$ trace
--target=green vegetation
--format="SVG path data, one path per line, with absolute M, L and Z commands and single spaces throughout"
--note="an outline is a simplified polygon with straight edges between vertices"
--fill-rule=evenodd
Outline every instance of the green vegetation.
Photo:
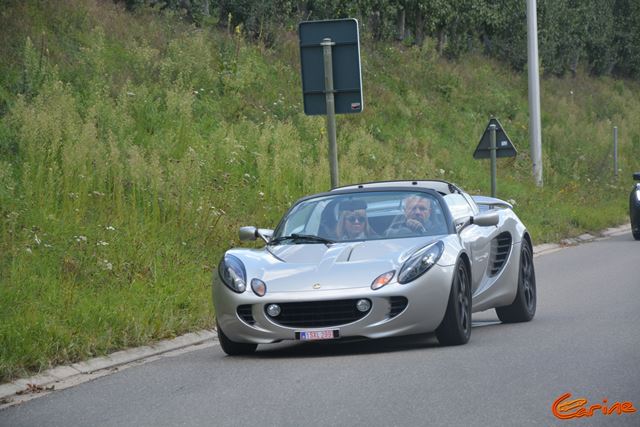
M 509 0 L 235 0 L 164 0 L 161 5 L 166 9 L 178 11 L 194 23 L 204 25 L 220 22 L 242 27 L 248 36 L 270 45 L 276 43 L 283 27 L 293 29 L 299 21 L 351 17 L 359 18 L 362 32 L 375 41 L 399 40 L 408 45 L 424 46 L 425 42 L 435 42 L 438 53 L 452 59 L 469 52 L 480 51 L 521 71 L 527 64 L 526 2 Z M 539 31 L 540 60 L 545 74 L 560 76 L 570 71 L 574 76 L 581 67 L 594 75 L 610 75 L 640 78 L 640 3 L 636 0 L 536 0 Z M 155 0 L 124 0 L 130 10 L 134 10 L 150 3 L 161 3 Z
M 107 2 L 76 1 L 15 2 L 0 13 L 0 251 L 0 381 L 59 364 L 213 325 L 209 285 L 211 272 L 224 250 L 237 243 L 237 227 L 252 224 L 270 228 L 297 197 L 328 188 L 329 179 L 324 119 L 302 114 L 297 36 L 283 32 L 276 46 L 248 43 L 241 28 L 218 29 L 189 25 L 173 14 L 141 9 L 131 13 Z M 537 244 L 624 222 L 632 169 L 640 169 L 640 85 L 630 81 L 584 76 L 542 81 L 544 189 L 534 187 L 528 153 L 527 76 L 473 53 L 453 62 L 441 58 L 432 42 L 420 47 L 366 39 L 362 49 L 366 112 L 337 119 L 342 184 L 379 179 L 430 177 L 450 179 L 473 192 L 489 192 L 488 164 L 470 158 L 491 114 L 500 118 L 520 152 L 516 159 L 499 160 L 498 196 L 516 201 L 516 210 L 529 227 Z M 611 138 L 613 124 L 620 128 L 620 181 L 612 179 Z

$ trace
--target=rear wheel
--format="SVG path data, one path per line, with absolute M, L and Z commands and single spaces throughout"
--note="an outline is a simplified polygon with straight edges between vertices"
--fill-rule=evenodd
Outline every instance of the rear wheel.
M 456 266 L 445 315 L 441 323 L 436 330 L 436 336 L 441 345 L 459 345 L 467 343 L 470 337 L 471 331 L 471 307 L 472 303 L 471 292 L 471 282 L 469 272 L 466 263 L 461 259 L 459 259 Z
M 512 305 L 496 308 L 497 315 L 503 323 L 512 323 L 529 321 L 535 316 L 537 295 L 536 286 L 535 274 L 532 249 L 529 241 L 523 238 L 521 253 L 516 297 Z
M 238 343 L 231 340 L 226 336 L 216 321 L 216 326 L 218 338 L 221 346 L 223 350 L 226 354 L 231 356 L 240 355 L 246 355 L 254 353 L 257 348 L 257 344 L 243 343 Z

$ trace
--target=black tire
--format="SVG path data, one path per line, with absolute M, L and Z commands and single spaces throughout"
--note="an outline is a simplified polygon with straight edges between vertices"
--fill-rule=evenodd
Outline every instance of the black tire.
M 537 293 L 536 288 L 535 271 L 533 261 L 533 254 L 531 246 L 527 239 L 523 239 L 522 243 L 516 296 L 514 302 L 510 305 L 496 308 L 497 315 L 503 323 L 513 323 L 530 321 L 534 317 L 536 309 Z
M 632 234 L 635 240 L 640 240 L 640 201 L 638 198 L 637 192 L 640 190 L 640 184 L 636 184 L 630 193 L 629 204 L 630 223 L 631 223 Z M 636 174 L 634 174 L 634 179 L 636 179 Z
M 227 355 L 232 356 L 253 354 L 257 348 L 257 344 L 243 343 L 238 343 L 231 340 L 226 336 L 218 324 L 216 323 L 217 334 L 221 346 L 223 350 Z
M 441 323 L 435 331 L 437 338 L 441 345 L 460 345 L 465 344 L 469 341 L 471 333 L 471 311 L 472 307 L 471 286 L 470 274 L 466 264 L 461 258 L 457 263 L 446 310 L 445 315 Z

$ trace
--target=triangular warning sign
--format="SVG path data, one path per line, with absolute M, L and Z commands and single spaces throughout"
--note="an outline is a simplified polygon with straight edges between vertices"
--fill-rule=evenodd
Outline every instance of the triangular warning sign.
M 494 118 L 491 118 L 487 126 L 473 155 L 474 159 L 483 159 L 491 157 L 490 142 L 490 127 L 492 124 L 496 125 L 496 158 L 509 157 L 515 157 L 517 154 L 517 150 L 506 133 L 498 120 Z

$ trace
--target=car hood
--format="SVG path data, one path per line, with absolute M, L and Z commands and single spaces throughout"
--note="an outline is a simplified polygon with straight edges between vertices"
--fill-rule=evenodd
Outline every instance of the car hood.
M 358 242 L 335 243 L 330 245 L 320 244 L 300 244 L 271 246 L 258 250 L 235 249 L 228 252 L 240 258 L 245 265 L 248 283 L 255 277 L 266 283 L 268 292 L 290 292 L 309 291 L 313 289 L 328 290 L 368 287 L 377 276 L 392 270 L 398 270 L 410 255 L 417 249 L 437 240 L 444 236 L 431 236 L 414 238 L 377 240 Z

